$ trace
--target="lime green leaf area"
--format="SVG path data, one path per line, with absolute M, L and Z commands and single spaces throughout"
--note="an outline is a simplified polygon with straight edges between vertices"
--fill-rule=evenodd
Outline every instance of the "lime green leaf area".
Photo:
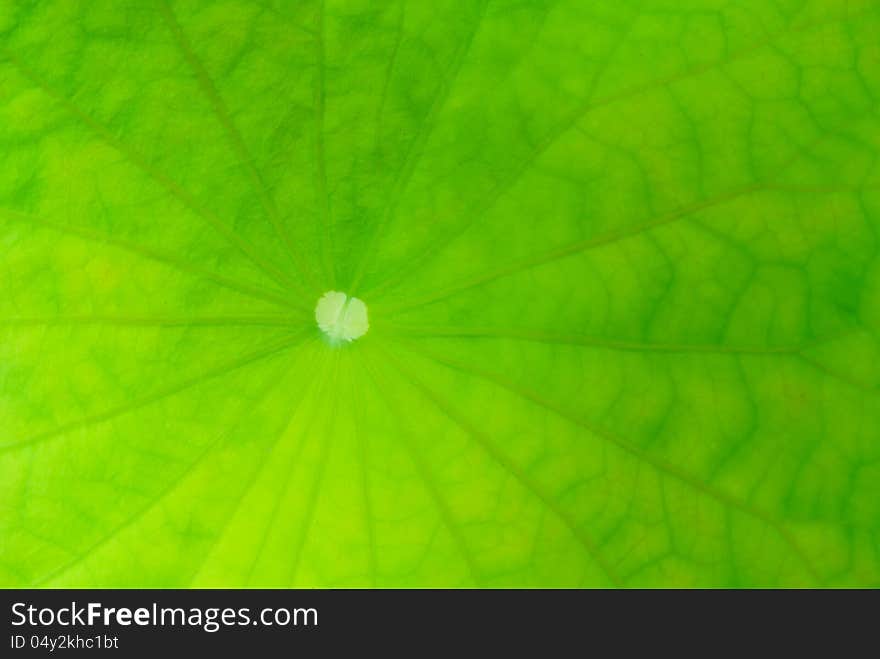
M 436 0 L 130 0 L 5 0 L 0 3 L 0 586 L 630 587 L 878 586 L 880 578 L 880 7 L 875 0 Z

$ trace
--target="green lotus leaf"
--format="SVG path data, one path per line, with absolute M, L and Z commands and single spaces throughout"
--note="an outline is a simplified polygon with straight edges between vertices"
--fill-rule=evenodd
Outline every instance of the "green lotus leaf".
M 440 0 L 433 2 L 381 0 L 4 0 L 0 5 L 0 580 L 5 587 L 339 587 L 633 587 L 880 586 L 880 8 L 874 0 Z

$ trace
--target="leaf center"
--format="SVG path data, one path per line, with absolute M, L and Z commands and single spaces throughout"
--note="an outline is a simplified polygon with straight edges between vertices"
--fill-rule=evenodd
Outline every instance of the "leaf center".
M 337 291 L 328 291 L 319 298 L 315 310 L 315 318 L 318 326 L 334 345 L 344 342 L 350 342 L 361 337 L 368 331 L 369 327 L 367 307 L 363 301 L 355 297 L 350 297 L 345 293 Z

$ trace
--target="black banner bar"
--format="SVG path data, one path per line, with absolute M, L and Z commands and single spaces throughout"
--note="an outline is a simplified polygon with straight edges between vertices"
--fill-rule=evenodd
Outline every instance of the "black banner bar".
M 252 652 L 287 655 L 307 650 L 325 656 L 358 648 L 371 654 L 391 652 L 419 656 L 444 651 L 469 657 L 477 650 L 528 652 L 541 656 L 609 656 L 602 648 L 615 648 L 614 655 L 624 651 L 651 652 L 690 649 L 710 655 L 738 646 L 744 651 L 763 649 L 775 638 L 781 649 L 790 651 L 793 644 L 807 643 L 814 652 L 824 647 L 835 656 L 862 637 L 877 639 L 878 591 L 637 591 L 461 590 L 1 590 L 7 634 L 0 649 L 0 656 L 91 654 L 122 657 L 219 653 L 223 656 L 240 656 Z

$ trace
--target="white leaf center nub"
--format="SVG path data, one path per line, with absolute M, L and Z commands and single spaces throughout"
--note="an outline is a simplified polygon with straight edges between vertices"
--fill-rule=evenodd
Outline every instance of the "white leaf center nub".
M 328 291 L 319 298 L 315 310 L 315 317 L 318 326 L 333 343 L 350 342 L 361 337 L 368 331 L 369 327 L 367 308 L 362 300 L 337 291 Z

